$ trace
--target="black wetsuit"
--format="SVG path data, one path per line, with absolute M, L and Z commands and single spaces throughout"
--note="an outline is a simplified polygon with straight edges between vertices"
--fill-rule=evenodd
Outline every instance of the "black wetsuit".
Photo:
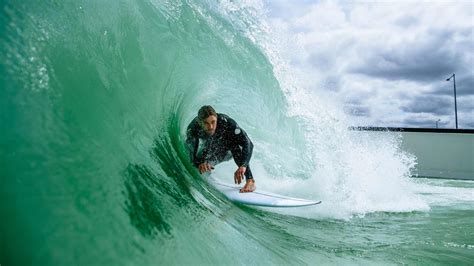
M 235 121 L 227 115 L 218 113 L 217 118 L 217 123 L 214 135 L 209 135 L 203 130 L 198 121 L 197 117 L 190 123 L 187 129 L 187 137 L 186 142 L 192 163 L 197 167 L 201 164 L 205 162 L 215 165 L 221 162 L 228 160 L 232 157 L 237 165 L 246 167 L 245 175 L 246 179 L 253 179 L 249 164 L 252 154 L 253 144 L 243 129 L 241 129 Z

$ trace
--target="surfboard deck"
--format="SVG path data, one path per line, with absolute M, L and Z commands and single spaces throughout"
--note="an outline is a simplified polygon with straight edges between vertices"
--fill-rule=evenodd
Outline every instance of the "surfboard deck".
M 230 184 L 226 184 L 218 181 L 212 180 L 214 181 L 209 181 L 215 188 L 224 194 L 227 198 L 233 202 L 242 204 L 258 206 L 267 207 L 301 207 L 314 205 L 322 203 L 320 201 L 315 201 L 285 196 L 263 191 L 257 188 L 254 192 L 244 193 L 239 192 L 241 186 Z

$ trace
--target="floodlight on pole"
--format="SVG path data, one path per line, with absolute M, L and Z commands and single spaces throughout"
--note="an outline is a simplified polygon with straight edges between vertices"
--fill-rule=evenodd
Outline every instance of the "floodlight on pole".
M 454 92 L 455 111 L 455 121 L 456 129 L 458 129 L 458 125 L 457 112 L 457 106 L 456 93 L 456 89 L 455 74 L 453 73 L 450 77 L 446 79 L 446 81 L 450 81 L 452 77 L 453 80 Z

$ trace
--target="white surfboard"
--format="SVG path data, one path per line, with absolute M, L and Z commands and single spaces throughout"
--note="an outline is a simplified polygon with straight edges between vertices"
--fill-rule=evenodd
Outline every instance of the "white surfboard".
M 221 192 L 230 200 L 237 203 L 257 206 L 270 207 L 300 207 L 313 205 L 320 204 L 322 201 L 315 201 L 303 199 L 289 197 L 285 196 L 262 191 L 257 188 L 254 192 L 246 193 L 240 193 L 239 191 L 241 187 L 237 185 L 227 184 L 222 183 L 218 181 L 213 180 L 209 181 L 211 185 Z

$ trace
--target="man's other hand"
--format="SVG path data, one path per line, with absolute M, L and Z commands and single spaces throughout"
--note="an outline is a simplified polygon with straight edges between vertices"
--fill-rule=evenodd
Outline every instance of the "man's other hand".
M 209 172 L 215 168 L 210 164 L 206 162 L 205 162 L 199 165 L 199 172 L 202 174 L 206 172 Z
M 246 167 L 240 166 L 242 167 L 240 167 L 235 171 L 234 176 L 234 181 L 236 184 L 240 184 L 244 178 L 244 175 L 246 171 Z

